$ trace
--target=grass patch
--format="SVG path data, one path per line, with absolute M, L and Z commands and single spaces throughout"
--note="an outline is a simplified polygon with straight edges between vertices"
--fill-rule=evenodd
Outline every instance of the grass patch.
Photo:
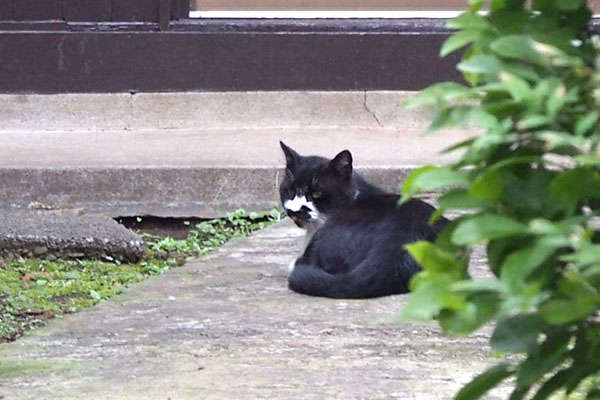
M 281 219 L 282 215 L 277 209 L 268 212 L 247 214 L 244 210 L 237 210 L 229 214 L 224 218 L 201 222 L 192 229 L 186 239 L 179 240 L 148 235 L 143 235 L 147 249 L 141 262 L 137 264 L 123 264 L 89 260 L 65 260 L 51 261 L 36 259 L 26 259 L 0 260 L 0 342 L 14 341 L 26 331 L 44 325 L 49 318 L 68 313 L 72 313 L 123 292 L 130 285 L 150 277 L 162 274 L 172 268 L 182 265 L 187 258 L 206 254 L 233 238 L 246 236 Z
M 47 373 L 53 369 L 61 369 L 68 368 L 72 362 L 64 363 L 56 363 L 44 361 L 5 361 L 0 361 L 0 379 L 6 379 L 18 376 L 41 372 Z

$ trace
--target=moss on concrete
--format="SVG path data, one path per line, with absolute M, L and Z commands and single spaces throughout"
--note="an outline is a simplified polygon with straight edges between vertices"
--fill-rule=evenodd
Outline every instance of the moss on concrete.
M 206 254 L 235 237 L 245 236 L 280 219 L 282 214 L 276 210 L 268 212 L 247 214 L 244 210 L 237 210 L 223 218 L 202 222 L 193 229 L 187 239 L 183 240 L 145 236 L 147 250 L 141 262 L 137 264 L 125 264 L 86 260 L 61 260 L 51 261 L 39 259 L 0 259 L 0 343 L 17 339 L 26 331 L 45 325 L 46 321 L 58 315 L 76 312 L 121 293 L 129 286 L 142 280 L 162 274 L 172 268 L 182 265 L 188 257 Z
M 57 371 L 76 367 L 74 362 L 60 362 L 38 361 L 34 361 L 28 360 L 24 361 L 0 360 L 0 381 L 17 377 L 23 377 L 27 375 L 39 373 L 47 373 L 54 370 Z

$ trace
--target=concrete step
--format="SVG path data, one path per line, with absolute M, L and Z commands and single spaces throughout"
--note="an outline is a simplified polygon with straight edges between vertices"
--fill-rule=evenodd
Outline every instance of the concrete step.
M 442 134 L 424 135 L 420 132 L 393 128 L 336 128 L 197 129 L 113 131 L 0 131 L 2 145 L 0 149 L 0 194 L 4 207 L 23 208 L 78 209 L 86 213 L 116 216 L 138 215 L 215 217 L 238 207 L 254 210 L 266 209 L 278 203 L 277 187 L 285 161 L 278 143 L 280 139 L 303 154 L 315 154 L 332 157 L 345 148 L 353 153 L 356 167 L 377 183 L 390 190 L 396 190 L 403 178 L 417 166 L 451 160 L 450 156 L 438 154 L 443 148 L 467 136 L 466 132 L 446 132 Z
M 424 135 L 429 119 L 428 112 L 407 110 L 403 107 L 411 92 L 237 92 L 230 93 L 63 94 L 59 95 L 0 95 L 0 208 L 30 208 L 75 209 L 79 212 L 108 215 L 113 217 L 138 215 L 215 217 L 238 207 L 254 210 L 269 208 L 277 204 L 277 187 L 284 162 L 278 142 L 282 140 L 303 154 L 314 154 L 332 157 L 345 148 L 353 153 L 356 166 L 383 187 L 395 191 L 405 175 L 417 166 L 448 161 L 451 157 L 438 154 L 444 148 L 474 133 L 461 131 Z
M 395 128 L 319 127 L 315 128 L 271 128 L 231 129 L 227 128 L 114 131 L 1 131 L 0 168 L 79 168 L 190 167 L 283 167 L 284 159 L 279 144 L 280 139 L 302 154 L 318 154 L 329 157 L 344 149 L 352 151 L 356 165 L 375 167 L 409 166 L 448 161 L 453 157 L 439 153 L 446 147 L 469 136 L 473 132 L 448 131 L 425 135 L 423 131 Z
M 325 127 L 351 127 L 372 128 L 401 126 L 406 129 L 420 129 L 427 125 L 430 115 L 424 110 L 406 110 L 404 104 L 415 92 L 397 91 L 379 91 L 321 92 L 317 91 L 283 92 L 270 92 L 134 93 L 101 94 L 11 95 L 0 95 L 0 131 L 12 130 L 27 131 L 136 130 L 159 129 L 263 128 L 276 127 L 290 128 Z

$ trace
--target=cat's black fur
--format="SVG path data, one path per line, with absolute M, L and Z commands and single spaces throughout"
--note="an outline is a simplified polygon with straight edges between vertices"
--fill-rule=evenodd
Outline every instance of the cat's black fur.
M 433 241 L 448 220 L 441 218 L 432 226 L 428 221 L 435 209 L 430 205 L 416 198 L 398 206 L 399 196 L 387 193 L 369 182 L 352 169 L 352 155 L 347 150 L 340 153 L 332 160 L 315 156 L 303 157 L 281 142 L 281 146 L 286 158 L 286 175 L 280 187 L 281 200 L 287 213 L 297 225 L 314 232 L 301 257 L 297 259 L 288 278 L 289 286 L 294 291 L 309 295 L 336 298 L 369 298 L 408 292 L 409 279 L 419 270 L 419 266 L 404 248 L 405 244 L 422 240 Z

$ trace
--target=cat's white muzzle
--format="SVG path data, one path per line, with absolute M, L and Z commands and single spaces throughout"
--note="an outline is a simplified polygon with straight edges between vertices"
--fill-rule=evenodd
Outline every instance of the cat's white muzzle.
M 308 200 L 305 196 L 300 196 L 296 195 L 293 199 L 286 200 L 283 204 L 284 209 L 290 218 L 300 227 L 306 228 L 308 224 L 311 225 L 320 220 L 320 215 L 313 202 Z

